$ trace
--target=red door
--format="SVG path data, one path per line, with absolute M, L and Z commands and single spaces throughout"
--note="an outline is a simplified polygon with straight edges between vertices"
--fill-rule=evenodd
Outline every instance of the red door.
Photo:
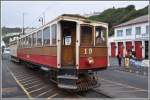
M 130 53 L 128 52 L 132 50 L 132 42 L 126 42 L 126 47 L 127 55 Z
M 142 47 L 142 42 L 140 41 L 135 41 L 135 54 L 137 59 L 142 59 L 142 50 L 141 45 Z
M 120 51 L 122 57 L 123 55 L 123 42 L 118 42 L 118 54 Z
M 115 43 L 113 41 L 111 44 L 111 56 L 114 57 L 115 57 L 115 51 L 116 53 L 115 48 Z

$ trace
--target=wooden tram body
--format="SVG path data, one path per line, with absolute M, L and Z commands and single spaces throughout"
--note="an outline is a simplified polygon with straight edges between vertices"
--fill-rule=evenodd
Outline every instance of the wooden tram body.
M 29 64 L 36 65 L 37 65 L 42 68 L 46 68 L 50 73 L 50 79 L 57 83 L 60 88 L 80 91 L 89 89 L 97 85 L 98 84 L 94 72 L 98 70 L 106 69 L 108 65 L 108 54 L 107 47 L 108 41 L 107 43 L 108 31 L 108 26 L 106 23 L 93 21 L 89 20 L 86 18 L 79 15 L 64 14 L 60 16 L 43 26 L 33 31 L 29 34 L 22 36 L 15 42 L 10 45 L 11 51 L 14 51 L 11 53 L 12 59 L 21 62 L 25 62 Z M 16 52 L 15 55 L 13 52 Z

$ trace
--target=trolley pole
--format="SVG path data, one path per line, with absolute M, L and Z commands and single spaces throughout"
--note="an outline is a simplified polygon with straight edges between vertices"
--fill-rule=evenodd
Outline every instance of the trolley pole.
M 23 11 L 22 18 L 22 25 L 23 23 L 22 30 L 22 35 L 24 35 L 24 13 Z

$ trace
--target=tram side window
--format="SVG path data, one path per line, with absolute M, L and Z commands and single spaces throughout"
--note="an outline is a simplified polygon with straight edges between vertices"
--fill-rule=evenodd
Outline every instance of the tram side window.
M 32 44 L 32 35 L 29 35 L 29 46 L 30 48 L 32 46 L 31 42 Z
M 56 37 L 57 29 L 57 25 L 55 24 L 54 23 L 51 27 L 52 39 L 52 45 L 56 45 Z
M 25 36 L 23 39 L 23 48 L 25 48 Z
M 91 46 L 92 44 L 92 33 L 93 31 L 91 26 L 81 26 L 81 45 L 84 46 Z
M 21 48 L 23 48 L 23 37 L 21 40 Z
M 19 50 L 21 46 L 21 42 L 19 38 L 18 45 Z
M 95 30 L 95 37 L 96 35 L 95 40 L 96 44 L 95 42 L 96 46 L 99 46 L 105 44 L 106 44 L 106 28 L 100 27 L 96 27 Z
M 27 49 L 29 45 L 28 40 L 29 42 L 28 37 L 29 36 L 26 36 L 26 40 L 25 45 Z
M 43 34 L 43 43 L 46 47 L 46 45 L 50 45 L 50 27 L 46 27 L 45 29 L 44 27 Z
M 32 40 L 33 46 L 36 46 L 36 33 L 33 33 L 32 36 Z
M 20 46 L 22 49 L 22 43 L 23 45 L 22 41 L 23 42 L 21 37 L 20 42 Z
M 42 46 L 42 31 L 41 30 L 37 32 L 37 46 Z

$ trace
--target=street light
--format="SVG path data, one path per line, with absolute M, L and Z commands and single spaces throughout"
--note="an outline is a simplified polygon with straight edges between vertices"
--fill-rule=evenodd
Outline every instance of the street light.
M 45 12 L 41 13 L 43 14 L 43 17 L 40 17 L 38 21 L 43 23 L 42 24 L 43 26 L 45 23 Z
M 26 13 L 24 11 L 22 14 L 22 35 L 26 34 L 24 32 L 24 25 L 25 27 L 24 23 L 24 19 L 25 21 L 24 17 Z

